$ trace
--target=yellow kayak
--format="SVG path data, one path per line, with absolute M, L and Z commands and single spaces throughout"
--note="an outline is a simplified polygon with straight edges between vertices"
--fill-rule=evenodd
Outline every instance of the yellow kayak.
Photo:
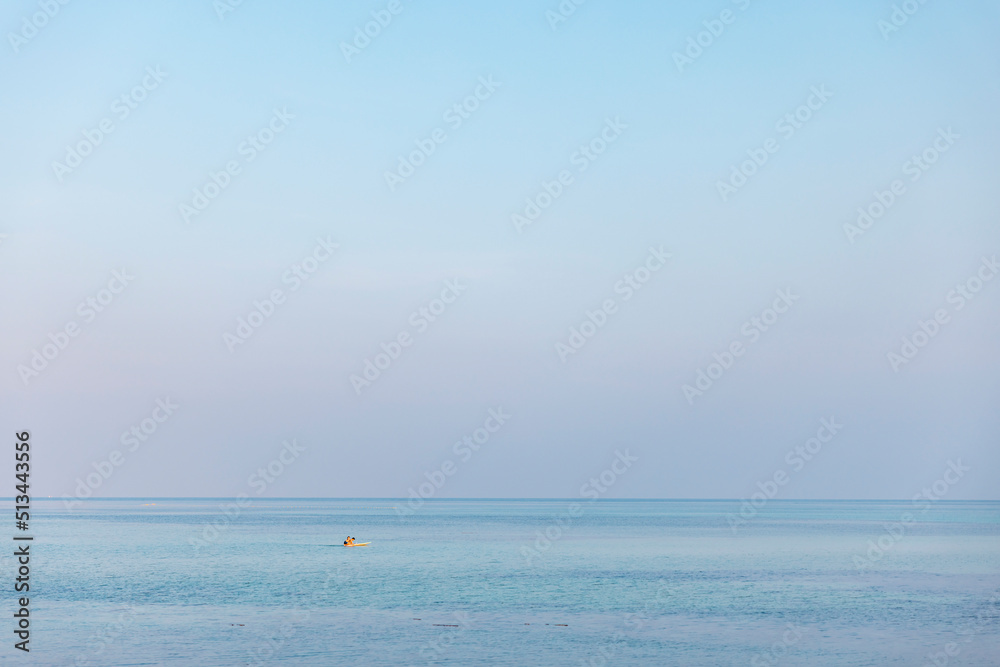
M 344 545 L 342 546 L 349 547 L 354 547 L 367 546 L 371 543 L 370 542 L 367 542 L 363 543 L 356 543 Z

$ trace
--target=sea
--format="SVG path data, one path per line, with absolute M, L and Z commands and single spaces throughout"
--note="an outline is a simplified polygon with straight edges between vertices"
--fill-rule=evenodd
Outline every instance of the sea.
M 1000 665 L 1000 502 L 769 501 L 758 507 L 729 500 L 618 501 L 526 500 L 276 499 L 149 499 L 87 500 L 68 508 L 63 501 L 33 499 L 29 531 L 9 530 L 9 545 L 30 544 L 29 593 L 12 591 L 20 568 L 11 545 L 0 558 L 8 629 L 0 663 L 41 665 L 531 665 L 712 665 Z M 29 597 L 29 653 L 16 649 L 18 596 Z M 347 535 L 370 546 L 343 548 Z

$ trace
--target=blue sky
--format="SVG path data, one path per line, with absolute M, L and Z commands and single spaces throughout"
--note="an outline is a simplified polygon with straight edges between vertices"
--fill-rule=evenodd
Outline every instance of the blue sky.
M 958 458 L 973 468 L 948 498 L 995 498 L 1000 281 L 988 282 L 960 311 L 947 295 L 1000 249 L 997 219 L 998 8 L 990 3 L 925 4 L 886 39 L 877 25 L 892 16 L 892 3 L 705 2 L 688 4 L 586 2 L 553 30 L 545 16 L 558 2 L 479 4 L 410 2 L 348 63 L 340 47 L 389 2 L 275 4 L 247 0 L 220 19 L 212 3 L 68 3 L 16 51 L 9 39 L 40 6 L 18 0 L 0 11 L 4 34 L 0 235 L 1 316 L 0 395 L 8 428 L 30 428 L 37 442 L 36 493 L 68 495 L 165 396 L 182 406 L 97 489 L 109 496 L 231 496 L 248 490 L 247 478 L 293 438 L 308 448 L 266 491 L 275 496 L 403 496 L 454 455 L 452 444 L 482 425 L 490 408 L 501 406 L 513 417 L 435 493 L 439 497 L 572 497 L 624 447 L 640 458 L 604 497 L 747 497 L 832 415 L 845 427 L 780 493 L 786 498 L 911 498 Z M 783 288 L 799 298 L 705 393 L 688 402 L 683 390 L 771 304 Z M 230 352 L 223 336 L 276 288 L 287 298 L 252 336 Z M 851 244 L 843 228 L 898 178 L 906 188 L 881 219 Z M 618 306 L 605 325 L 564 363 L 555 348 L 609 297 Z M 414 340 L 359 396 L 349 379 L 403 331 Z M 510 220 L 565 169 L 574 178 L 550 207 L 520 234 Z M 950 318 L 910 362 L 894 370 L 887 357 L 942 307 Z M 384 174 L 440 127 L 448 138 L 392 192 Z M 178 211 L 231 160 L 241 168 L 210 206 L 186 223 Z M 779 149 L 725 202 L 716 185 L 771 138 Z M 105 118 L 115 129 L 61 182 L 52 167 Z M 670 261 L 627 301 L 614 285 L 645 262 L 651 246 L 671 253 Z M 90 323 L 76 309 L 124 267 L 136 278 Z M 681 72 L 672 57 L 726 9 L 733 21 Z M 71 320 L 82 329 L 36 377 L 18 371 Z M 339 246 L 294 292 L 285 271 L 312 253 L 319 237 Z M 902 167 L 948 129 L 959 136 L 915 182 Z M 448 279 L 467 288 L 419 333 L 410 316 L 440 295 Z M 582 173 L 573 156 L 602 132 L 609 118 L 626 127 Z M 500 85 L 455 129 L 443 115 L 476 91 L 481 76 Z M 276 109 L 294 117 L 251 162 L 239 146 L 270 124 Z M 775 127 L 823 85 L 831 94 L 789 138 Z M 146 78 L 149 67 L 166 75 L 124 119 L 111 106 Z

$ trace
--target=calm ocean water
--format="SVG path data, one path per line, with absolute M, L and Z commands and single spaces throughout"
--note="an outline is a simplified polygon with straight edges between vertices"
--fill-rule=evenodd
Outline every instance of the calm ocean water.
M 32 629 L 31 665 L 271 664 L 328 665 L 344 660 L 366 665 L 1000 665 L 1000 503 L 939 501 L 925 510 L 910 503 L 773 501 L 734 530 L 730 525 L 740 506 L 732 501 L 596 501 L 570 511 L 571 501 L 430 501 L 405 517 L 401 500 L 256 500 L 224 520 L 219 500 L 152 500 L 90 501 L 69 512 L 61 502 L 34 500 L 31 575 Z M 19 659 L 9 630 L 1 661 Z M 348 534 L 372 546 L 350 549 L 339 546 Z M 1 558 L 5 583 L 14 578 L 12 558 Z

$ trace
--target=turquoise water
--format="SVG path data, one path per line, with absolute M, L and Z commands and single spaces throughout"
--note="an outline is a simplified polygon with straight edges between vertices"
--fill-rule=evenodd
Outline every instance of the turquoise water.
M 924 511 L 908 503 L 772 501 L 734 531 L 729 523 L 740 507 L 730 501 L 596 501 L 570 511 L 571 501 L 429 501 L 407 517 L 401 500 L 256 500 L 224 520 L 219 500 L 154 500 L 90 501 L 69 512 L 61 502 L 34 501 L 32 561 L 32 665 L 259 664 L 329 665 L 344 659 L 366 665 L 910 665 L 937 664 L 1000 665 L 1000 503 L 940 501 Z M 338 546 L 349 533 L 372 547 L 348 549 Z M 11 582 L 14 567 L 9 555 L 2 559 L 3 577 Z M 18 653 L 8 638 L 4 660 Z

